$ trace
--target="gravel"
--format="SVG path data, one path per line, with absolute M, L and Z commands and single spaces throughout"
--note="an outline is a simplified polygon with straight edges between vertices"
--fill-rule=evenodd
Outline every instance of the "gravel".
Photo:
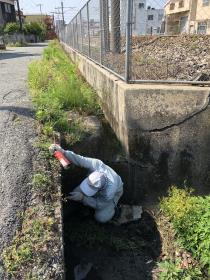
M 33 44 L 24 48 L 10 48 L 5 51 L 0 51 L 0 146 L 1 150 L 0 155 L 0 240 L 0 255 L 2 252 L 3 248 L 7 246 L 13 237 L 19 225 L 19 219 L 20 215 L 24 210 L 30 194 L 30 189 L 29 184 L 32 176 L 33 160 L 34 153 L 33 144 L 36 137 L 34 116 L 27 86 L 27 72 L 28 66 L 32 60 L 39 58 L 46 44 Z
M 187 80 L 191 81 L 196 79 L 199 75 L 204 74 L 206 75 L 206 80 L 210 81 L 210 36 L 200 36 L 196 35 L 192 36 L 186 35 L 179 35 L 181 36 L 153 37 L 136 37 L 133 41 L 133 47 L 132 74 L 134 79 L 151 79 L 156 80 L 160 79 L 167 80 Z

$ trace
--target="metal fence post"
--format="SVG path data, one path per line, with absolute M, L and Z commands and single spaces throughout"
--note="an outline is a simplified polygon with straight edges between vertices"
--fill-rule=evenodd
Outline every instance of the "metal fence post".
M 81 11 L 83 10 L 80 10 L 80 27 L 81 41 L 81 51 L 83 54 L 83 35 L 84 37 L 83 31 L 83 27 L 82 16 L 82 12 Z
M 75 50 L 75 25 L 73 20 L 72 24 L 73 24 L 72 28 L 73 34 L 72 32 L 73 38 L 73 47 Z
M 132 42 L 132 14 L 133 4 L 133 0 L 127 0 L 126 26 L 126 49 L 125 66 L 125 81 L 128 83 L 131 78 L 131 66 L 132 50 L 131 46 Z
M 103 19 L 102 21 L 103 17 L 103 0 L 100 0 L 100 4 L 99 2 L 100 6 L 100 62 L 102 65 L 103 61 Z
M 77 15 L 76 18 L 76 49 L 79 50 L 79 43 L 78 32 L 78 28 Z
M 88 36 L 88 56 L 91 57 L 90 41 L 90 31 L 89 16 L 89 1 L 87 4 L 87 22 Z

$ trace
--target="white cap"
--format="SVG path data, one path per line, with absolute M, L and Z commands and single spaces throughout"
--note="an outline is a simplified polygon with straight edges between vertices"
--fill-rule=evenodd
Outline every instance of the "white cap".
M 80 188 L 81 190 L 85 195 L 90 197 L 95 195 L 98 191 L 102 189 L 106 184 L 107 179 L 105 174 L 101 172 L 96 171 L 92 173 L 80 184 Z

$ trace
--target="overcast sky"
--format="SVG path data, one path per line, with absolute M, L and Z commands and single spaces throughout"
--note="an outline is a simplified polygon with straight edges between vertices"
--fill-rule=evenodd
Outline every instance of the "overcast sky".
M 61 5 L 61 1 L 59 0 L 19 0 L 21 9 L 22 9 L 25 14 L 30 13 L 40 13 L 40 7 L 36 5 L 38 4 L 42 4 L 42 10 L 43 14 L 48 14 L 51 12 L 59 11 L 54 9 L 57 7 L 60 7 Z M 63 0 L 64 4 L 64 7 L 68 7 L 65 9 L 64 8 L 66 20 L 68 22 L 76 13 L 87 1 L 88 0 Z M 75 7 L 73 9 L 69 8 L 71 7 Z

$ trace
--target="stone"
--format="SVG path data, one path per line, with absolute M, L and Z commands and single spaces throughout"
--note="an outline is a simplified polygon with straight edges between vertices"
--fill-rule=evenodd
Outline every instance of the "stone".
M 120 216 L 115 222 L 115 224 L 120 225 L 125 224 L 131 222 L 137 221 L 137 220 L 141 219 L 142 211 L 143 213 L 142 206 L 134 205 L 121 205 L 121 212 Z

